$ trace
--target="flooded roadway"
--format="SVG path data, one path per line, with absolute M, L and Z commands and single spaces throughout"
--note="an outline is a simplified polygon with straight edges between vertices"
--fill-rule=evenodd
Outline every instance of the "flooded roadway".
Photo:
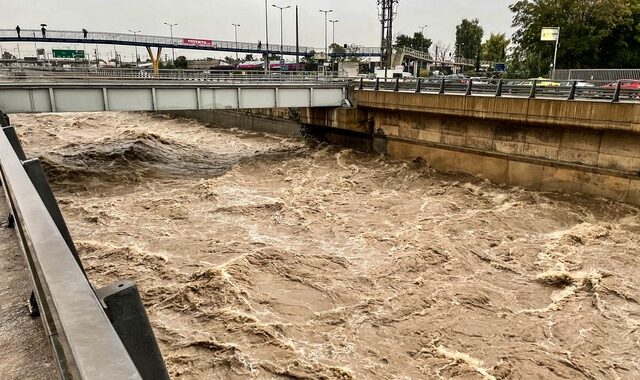
M 404 162 L 304 140 L 206 127 L 196 122 L 148 114 L 107 113 L 89 114 L 16 115 L 11 118 L 29 155 L 41 157 L 92 281 L 98 285 L 126 278 L 138 283 L 172 378 L 258 379 L 505 379 L 538 378 L 632 379 L 640 377 L 640 291 L 639 268 L 640 219 L 637 208 L 615 202 L 571 195 L 545 194 L 495 186 L 477 178 L 436 173 L 424 161 Z

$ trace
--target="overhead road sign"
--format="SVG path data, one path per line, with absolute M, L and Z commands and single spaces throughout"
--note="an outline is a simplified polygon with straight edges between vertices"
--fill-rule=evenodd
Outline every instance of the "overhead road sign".
M 52 51 L 54 59 L 55 58 L 70 58 L 74 59 L 81 58 L 85 58 L 85 54 L 84 50 L 69 50 L 53 49 Z

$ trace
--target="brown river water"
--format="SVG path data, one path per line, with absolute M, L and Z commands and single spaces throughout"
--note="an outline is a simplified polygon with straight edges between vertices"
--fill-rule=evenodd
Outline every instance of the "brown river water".
M 434 172 L 425 161 L 403 162 L 308 140 L 207 127 L 195 121 L 140 113 L 16 115 L 12 118 L 28 154 L 42 159 L 92 282 L 98 286 L 126 278 L 138 283 L 172 378 L 193 379 L 640 379 L 640 286 L 639 267 L 640 219 L 637 207 L 576 195 L 530 192 L 516 188 L 495 186 L 479 178 Z

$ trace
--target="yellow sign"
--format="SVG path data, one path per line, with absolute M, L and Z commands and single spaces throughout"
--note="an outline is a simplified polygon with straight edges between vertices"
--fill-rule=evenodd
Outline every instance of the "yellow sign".
M 557 41 L 559 37 L 560 28 L 543 28 L 541 34 L 541 41 Z

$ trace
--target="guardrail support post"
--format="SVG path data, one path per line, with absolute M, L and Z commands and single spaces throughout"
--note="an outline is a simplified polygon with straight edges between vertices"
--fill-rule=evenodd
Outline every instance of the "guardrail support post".
M 465 95 L 468 96 L 472 95 L 473 80 L 471 79 L 469 79 L 467 85 L 467 87 Z
M 18 138 L 14 128 L 9 126 L 1 128 L 7 138 L 18 158 L 20 161 L 26 160 L 26 157 L 20 142 Z
M 417 93 L 421 93 L 421 78 L 417 78 L 416 88 L 415 92 Z
M 6 127 L 10 126 L 10 121 L 9 116 L 0 110 L 0 127 Z
M 169 376 L 138 290 L 135 284 L 129 281 L 121 281 L 96 290 L 96 294 L 106 307 L 106 313 L 114 328 L 143 379 L 148 380 L 168 380 Z
M 399 84 L 400 78 L 396 78 L 394 89 L 394 92 L 398 92 L 399 90 Z
M 568 98 L 568 100 L 575 100 L 576 91 L 577 85 L 577 81 L 572 81 L 570 92 Z
M 85 272 L 72 238 L 51 188 L 43 168 L 39 159 L 29 159 L 21 162 L 27 174 L 50 215 L 77 263 L 80 268 Z
M 612 102 L 616 103 L 620 101 L 621 87 L 621 81 L 617 81 L 615 91 L 614 93 Z
M 378 78 L 376 78 L 376 81 L 374 89 L 375 91 L 379 91 L 380 87 L 380 79 Z
M 445 79 L 442 79 L 440 87 L 439 94 L 445 94 L 445 83 L 446 85 Z
M 537 80 L 533 80 L 530 94 L 529 98 L 532 99 L 536 98 L 537 84 Z
M 360 79 L 359 90 L 363 90 L 364 88 L 364 78 L 361 77 Z
M 501 97 L 502 95 L 503 82 L 502 79 L 499 79 L 497 86 L 496 93 L 495 92 L 495 97 Z

